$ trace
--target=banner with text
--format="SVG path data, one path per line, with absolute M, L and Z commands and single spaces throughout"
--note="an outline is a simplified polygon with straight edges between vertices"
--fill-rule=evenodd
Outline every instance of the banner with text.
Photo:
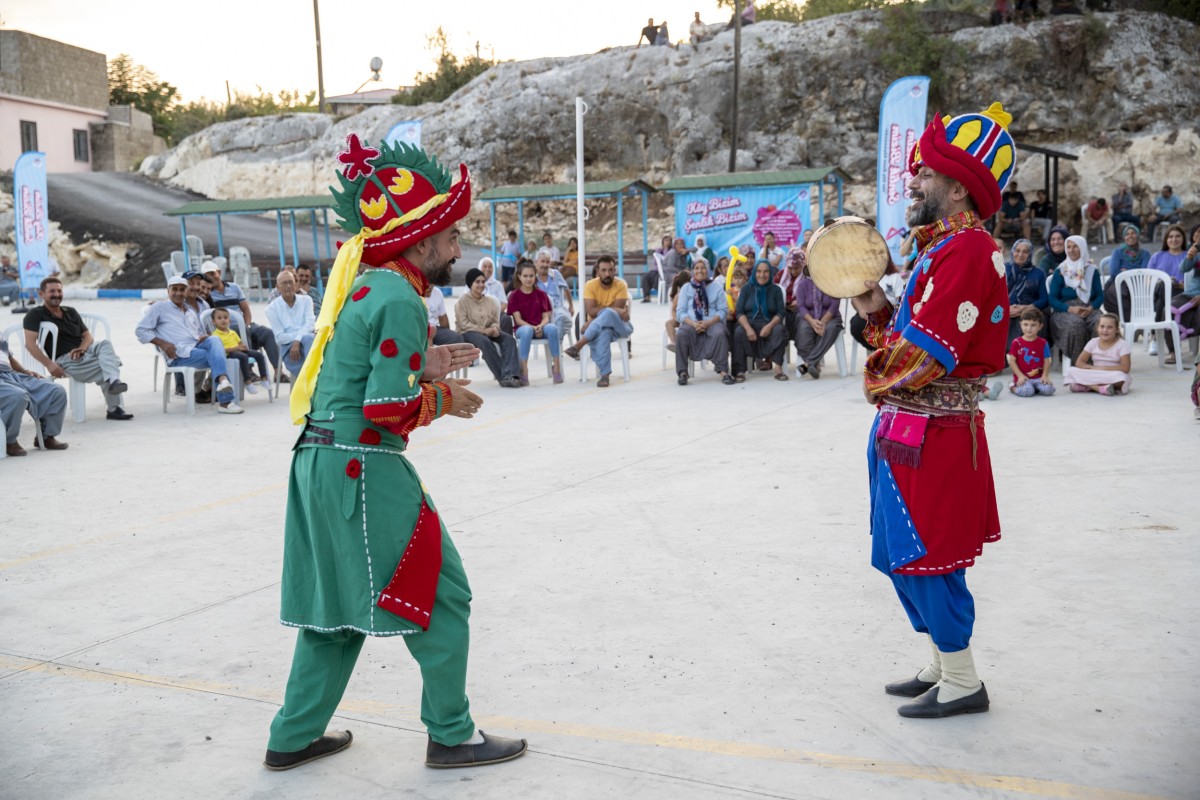
M 36 289 L 42 280 L 50 274 L 51 270 L 48 248 L 47 174 L 45 153 L 31 151 L 22 154 L 15 163 L 13 176 L 15 237 L 21 286 L 23 290 Z
M 928 95 L 929 77 L 911 76 L 894 81 L 884 93 L 880 108 L 877 172 L 877 203 L 876 218 L 878 230 L 883 233 L 894 261 L 900 265 L 899 247 L 907 233 L 905 213 L 910 197 L 906 185 L 910 177 L 908 170 L 909 153 L 924 130 Z
M 766 233 L 774 233 L 776 244 L 786 250 L 802 239 L 803 231 L 811 228 L 811 203 L 817 189 L 817 185 L 787 186 L 739 189 L 688 191 L 675 194 L 676 237 L 682 237 L 689 248 L 693 247 L 697 235 L 704 234 L 707 245 L 720 257 L 729 255 L 729 246 L 738 246 L 740 250 L 750 243 L 760 253 Z

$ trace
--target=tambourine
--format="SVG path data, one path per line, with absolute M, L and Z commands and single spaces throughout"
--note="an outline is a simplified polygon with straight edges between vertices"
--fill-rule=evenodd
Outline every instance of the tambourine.
M 807 262 L 809 274 L 818 288 L 827 295 L 838 298 L 854 297 L 867 291 L 864 281 L 878 281 L 883 277 L 890 262 L 890 254 L 884 237 L 876 228 L 860 217 L 842 216 L 817 231 L 807 245 Z

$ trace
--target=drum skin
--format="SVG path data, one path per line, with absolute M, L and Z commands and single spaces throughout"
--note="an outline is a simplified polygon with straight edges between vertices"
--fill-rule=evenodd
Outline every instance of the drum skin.
M 821 291 L 830 296 L 840 298 L 854 297 L 867 291 L 864 281 L 878 281 L 885 273 L 890 260 L 889 250 L 882 234 L 862 218 L 843 216 L 817 231 L 807 247 L 807 263 L 810 276 Z

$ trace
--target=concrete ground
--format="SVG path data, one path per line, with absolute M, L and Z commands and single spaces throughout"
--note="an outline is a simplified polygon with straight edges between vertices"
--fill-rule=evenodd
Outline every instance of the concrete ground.
M 705 374 L 683 389 L 660 366 L 661 306 L 636 305 L 633 380 L 604 390 L 573 380 L 555 387 L 537 371 L 529 389 L 502 389 L 473 369 L 486 405 L 475 420 L 445 419 L 416 434 L 409 455 L 436 499 L 463 555 L 476 597 L 469 693 L 483 730 L 529 737 L 531 753 L 511 765 L 442 772 L 424 768 L 418 672 L 398 640 L 369 641 L 333 725 L 356 734 L 349 751 L 291 772 L 274 774 L 261 767 L 269 723 L 280 701 L 295 633 L 277 623 L 285 487 L 292 441 L 286 398 L 247 397 L 242 416 L 186 415 L 177 399 L 166 416 L 150 380 L 151 352 L 132 336 L 141 303 L 91 300 L 75 307 L 108 316 L 124 364 L 132 422 L 105 422 L 99 391 L 88 389 L 88 422 L 65 427 L 69 450 L 0 461 L 5 500 L 0 516 L 0 798 L 288 798 L 401 796 L 427 798 L 1114 798 L 1199 796 L 1200 550 L 1191 482 L 1200 431 L 1187 398 L 1190 374 L 1161 369 L 1136 345 L 1133 393 L 1002 400 L 986 405 L 1004 535 L 969 573 L 979 612 L 974 647 L 993 702 L 991 713 L 937 721 L 904 721 L 881 685 L 913 674 L 928 656 L 924 640 L 912 632 L 886 579 L 868 564 L 864 454 L 871 413 L 854 378 L 839 379 L 831 359 L 822 380 L 773 381 L 759 374 L 732 388 Z

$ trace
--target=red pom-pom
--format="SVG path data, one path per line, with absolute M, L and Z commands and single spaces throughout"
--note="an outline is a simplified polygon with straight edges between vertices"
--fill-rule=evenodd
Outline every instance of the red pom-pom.
M 380 351 L 383 356 L 387 358 L 394 358 L 398 353 L 398 347 L 395 340 L 389 338 L 383 341 L 380 345 Z
M 356 302 L 364 298 L 370 291 L 370 286 L 363 286 L 352 295 L 352 300 Z
M 346 475 L 352 479 L 358 479 L 362 471 L 362 466 L 360 460 L 353 458 L 347 463 L 346 470 Z
M 422 361 L 422 357 L 420 353 L 414 352 L 410 357 L 409 364 L 410 370 L 414 372 L 421 369 Z
M 378 445 L 381 441 L 381 434 L 376 430 L 370 428 L 366 428 L 361 433 L 358 441 L 363 444 L 370 445 Z

